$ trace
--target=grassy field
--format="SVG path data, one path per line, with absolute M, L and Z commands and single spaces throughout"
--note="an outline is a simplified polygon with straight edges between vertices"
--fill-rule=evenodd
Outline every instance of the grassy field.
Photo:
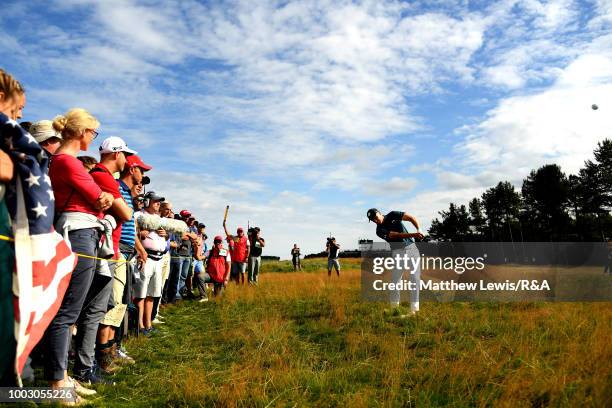
M 414 406 L 497 406 L 520 407 L 559 406 L 612 406 L 612 303 L 424 303 L 418 317 L 405 319 L 385 313 L 385 304 L 360 301 L 359 260 L 341 260 L 344 268 L 341 278 L 327 278 L 324 259 L 303 261 L 304 273 L 283 273 L 292 269 L 288 262 L 265 264 L 259 287 L 238 287 L 230 285 L 223 299 L 204 303 L 188 301 L 161 310 L 167 321 L 152 338 L 132 338 L 125 344 L 138 363 L 116 375 L 117 386 L 101 388 L 94 404 L 98 406 L 351 406 Z

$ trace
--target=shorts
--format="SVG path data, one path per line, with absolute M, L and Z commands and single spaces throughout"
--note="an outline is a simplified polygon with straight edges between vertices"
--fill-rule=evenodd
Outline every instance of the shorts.
M 161 297 L 162 289 L 162 267 L 163 265 L 162 260 L 152 260 L 150 257 L 145 263 L 144 268 L 138 271 L 140 278 L 134 286 L 134 297 L 140 299 L 148 297 Z
M 111 303 L 113 303 L 114 307 L 106 313 L 100 324 L 116 327 L 118 327 L 122 324 L 127 305 L 123 303 L 123 296 L 127 273 L 127 263 L 122 253 L 117 262 L 109 261 L 109 265 L 112 271 L 114 269 L 111 299 Z
M 246 272 L 247 264 L 244 262 L 232 262 L 231 265 L 231 276 L 236 277 L 242 274 L 243 276 Z
M 166 252 L 163 256 L 161 260 L 162 264 L 162 286 L 163 286 L 168 278 L 169 278 L 170 266 L 171 257 L 170 252 Z
M 331 271 L 333 266 L 338 271 L 340 271 L 340 264 L 338 259 L 328 259 L 328 271 Z

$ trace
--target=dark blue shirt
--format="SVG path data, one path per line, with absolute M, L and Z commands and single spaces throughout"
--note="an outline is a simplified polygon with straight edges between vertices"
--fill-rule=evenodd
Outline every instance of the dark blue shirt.
M 391 239 L 389 236 L 390 232 L 404 233 L 408 232 L 402 222 L 402 219 L 405 213 L 400 211 L 392 211 L 384 216 L 383 222 L 377 226 L 376 231 L 377 236 L 390 243 L 391 243 L 392 248 L 397 248 L 399 243 L 403 247 L 407 246 L 415 242 L 410 238 L 397 238 Z

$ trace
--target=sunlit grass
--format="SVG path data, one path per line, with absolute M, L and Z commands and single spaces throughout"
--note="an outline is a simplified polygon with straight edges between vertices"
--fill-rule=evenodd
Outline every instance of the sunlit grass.
M 94 403 L 103 406 L 417 406 L 610 406 L 612 402 L 612 348 L 610 342 L 612 323 L 612 306 L 608 303 L 425 303 L 418 318 L 403 319 L 384 314 L 385 304 L 360 301 L 359 260 L 342 260 L 343 270 L 340 278 L 327 276 L 325 259 L 303 260 L 304 273 L 268 273 L 292 268 L 289 262 L 265 265 L 258 287 L 228 286 L 224 298 L 206 303 L 186 302 L 161 310 L 167 322 L 152 339 L 128 339 L 126 346 L 138 363 L 116 375 L 117 386 L 104 388 Z

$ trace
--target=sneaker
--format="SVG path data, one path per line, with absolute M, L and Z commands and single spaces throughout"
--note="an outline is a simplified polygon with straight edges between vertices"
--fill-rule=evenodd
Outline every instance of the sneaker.
M 85 385 L 115 385 L 115 382 L 111 380 L 104 377 L 101 373 L 97 373 L 96 367 L 93 367 L 85 372 L 78 373 L 80 374 L 75 374 L 73 378 L 79 382 Z
M 152 323 L 155 324 L 164 324 L 165 322 L 157 318 L 153 320 Z
M 139 329 L 139 334 L 145 337 L 150 337 L 150 330 L 148 329 Z
M 198 302 L 203 303 L 203 302 L 207 302 L 210 300 L 206 297 L 203 297 L 199 299 Z
M 68 377 L 68 383 L 74 388 L 76 393 L 82 396 L 89 396 L 97 394 L 97 391 L 92 389 L 87 388 L 80 384 L 78 381 L 71 377 Z
M 156 315 L 156 319 L 163 320 L 161 321 L 165 320 L 165 317 L 159 314 L 159 313 Z
M 135 364 L 135 360 L 127 354 L 127 353 L 120 349 L 117 349 L 115 355 L 115 360 L 119 365 L 124 364 L 122 365 L 131 364 Z

